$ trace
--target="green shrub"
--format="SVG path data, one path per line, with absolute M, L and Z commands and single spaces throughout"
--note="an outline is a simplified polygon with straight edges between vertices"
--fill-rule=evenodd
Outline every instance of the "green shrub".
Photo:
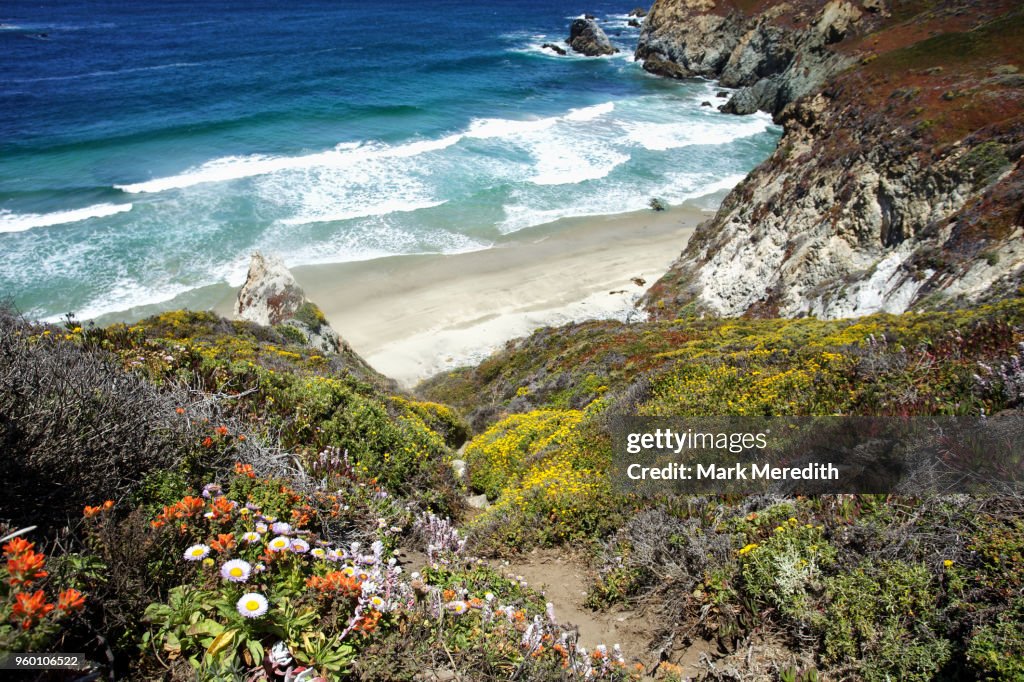
M 313 303 L 307 301 L 295 312 L 294 319 L 304 324 L 314 333 L 319 333 L 322 327 L 328 324 L 325 316 L 321 309 Z
M 808 623 L 813 616 L 816 603 L 824 588 L 823 569 L 833 564 L 836 557 L 836 549 L 825 539 L 822 527 L 800 523 L 792 517 L 774 528 L 768 538 L 760 543 L 750 543 L 741 549 L 741 573 L 745 592 L 760 603 L 769 605 L 797 623 Z
M 1011 603 L 1010 607 L 998 615 L 996 622 L 981 628 L 971 636 L 967 649 L 966 656 L 978 679 L 991 680 L 1017 680 L 1024 679 L 1024 597 L 1018 597 Z
M 281 324 L 274 327 L 285 339 L 292 343 L 302 345 L 306 345 L 309 341 L 307 337 L 300 329 L 293 325 L 287 324 Z
M 939 630 L 940 615 L 937 592 L 927 568 L 919 564 L 879 561 L 865 563 L 850 573 L 829 578 L 826 584 L 825 612 L 818 625 L 824 636 L 822 659 L 827 663 L 853 666 L 861 678 L 869 681 L 900 680 L 931 680 L 951 658 L 952 646 Z

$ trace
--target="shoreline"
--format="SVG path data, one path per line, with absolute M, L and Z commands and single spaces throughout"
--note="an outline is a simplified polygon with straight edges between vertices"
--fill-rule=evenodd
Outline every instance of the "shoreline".
M 352 262 L 295 266 L 290 269 L 309 300 L 320 306 L 330 324 L 353 349 L 376 370 L 409 389 L 430 376 L 462 366 L 477 364 L 515 338 L 525 337 L 538 328 L 594 319 L 643 320 L 644 314 L 633 306 L 648 287 L 663 274 L 684 248 L 697 225 L 715 214 L 715 210 L 689 201 L 660 212 L 645 210 L 616 214 L 566 218 L 499 236 L 490 248 L 455 254 L 397 255 Z M 94 318 L 95 324 L 129 323 L 173 309 L 210 310 L 231 320 L 238 288 L 220 282 L 190 291 L 163 303 L 136 307 Z M 641 286 L 632 278 L 646 280 Z
M 297 266 L 291 270 L 308 298 L 321 308 L 330 324 L 373 368 L 408 388 L 439 372 L 479 362 L 514 338 L 525 336 L 537 328 L 590 319 L 630 319 L 639 315 L 633 305 L 648 286 L 665 272 L 684 247 L 696 226 L 714 212 L 685 205 L 659 212 L 649 211 L 566 219 L 508 235 L 489 249 L 450 255 L 413 255 L 337 264 Z M 230 315 L 233 296 L 214 307 L 218 313 Z M 639 286 L 632 278 L 647 280 Z

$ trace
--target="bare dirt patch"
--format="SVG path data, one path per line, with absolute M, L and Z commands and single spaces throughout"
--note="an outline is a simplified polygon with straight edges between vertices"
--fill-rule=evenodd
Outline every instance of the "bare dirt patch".
M 521 577 L 531 587 L 543 593 L 554 606 L 555 615 L 560 622 L 577 627 L 580 637 L 580 644 L 590 651 L 600 643 L 610 647 L 619 643 L 629 663 L 641 662 L 650 674 L 663 659 L 683 667 L 684 675 L 695 677 L 706 669 L 701 662 L 706 657 L 713 659 L 719 656 L 713 643 L 701 640 L 683 647 L 673 646 L 673 642 L 659 640 L 659 633 L 669 629 L 672 624 L 662 622 L 658 614 L 644 608 L 613 608 L 606 611 L 595 611 L 585 606 L 588 590 L 597 574 L 581 557 L 558 550 L 534 550 L 528 554 L 508 560 L 491 560 L 492 566 L 513 578 Z

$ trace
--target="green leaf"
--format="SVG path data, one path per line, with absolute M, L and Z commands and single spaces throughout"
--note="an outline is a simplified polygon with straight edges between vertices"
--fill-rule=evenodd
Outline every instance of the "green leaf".
M 217 635 L 206 651 L 207 655 L 213 657 L 226 649 L 233 644 L 237 630 L 226 630 Z
M 167 605 L 160 603 L 151 603 L 145 610 L 143 620 L 149 622 L 158 622 L 165 621 L 172 613 L 172 609 Z
M 177 636 L 173 633 L 168 633 L 165 638 L 163 646 L 163 649 L 169 653 L 172 659 L 181 654 L 181 645 Z
M 264 648 L 260 642 L 256 640 L 249 640 L 247 644 L 247 648 L 254 660 L 254 665 L 260 665 L 264 659 L 265 653 Z
M 199 622 L 196 622 L 185 632 L 189 635 L 195 636 L 198 635 L 209 635 L 216 636 L 221 634 L 224 630 L 224 626 L 216 621 L 208 619 L 205 619 Z

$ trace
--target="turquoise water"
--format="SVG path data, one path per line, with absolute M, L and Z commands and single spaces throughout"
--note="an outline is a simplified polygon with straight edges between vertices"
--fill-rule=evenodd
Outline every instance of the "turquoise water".
M 702 197 L 711 202 L 771 152 L 780 134 L 765 116 L 732 117 L 700 104 L 718 103 L 712 83 L 677 83 L 650 77 L 630 57 L 639 31 L 626 25 L 630 3 L 587 3 L 622 52 L 608 58 L 559 57 L 540 45 L 564 40 L 571 18 L 585 8 L 576 3 L 517 0 L 490 3 L 346 2 L 35 2 L 0 5 L 0 49 L 5 55 L 0 81 L 0 295 L 12 296 L 21 309 L 46 318 L 72 311 L 82 318 L 160 302 L 218 282 L 240 285 L 252 250 L 279 253 L 290 266 L 419 253 L 450 253 L 487 248 L 503 235 L 570 216 L 616 213 L 642 209 L 653 195 L 675 204 Z

